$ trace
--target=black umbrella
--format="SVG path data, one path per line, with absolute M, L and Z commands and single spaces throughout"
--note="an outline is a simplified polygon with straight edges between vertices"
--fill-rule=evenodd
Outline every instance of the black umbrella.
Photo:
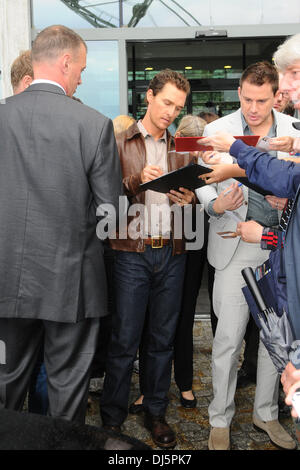
M 286 312 L 284 310 L 281 316 L 276 313 L 273 307 L 267 307 L 266 303 L 260 290 L 258 285 L 252 268 L 248 267 L 242 270 L 243 277 L 252 295 L 259 310 L 256 320 L 258 319 L 260 331 L 260 338 L 267 349 L 270 356 L 278 372 L 282 374 L 289 360 L 289 353 L 294 339 L 292 331 Z
M 289 354 L 293 348 L 292 344 L 295 340 L 285 308 L 280 316 L 277 314 L 273 307 L 267 307 L 266 303 L 260 290 L 252 268 L 248 267 L 241 271 L 248 288 L 255 302 L 259 312 L 255 314 L 251 309 L 250 299 L 246 297 L 245 292 L 243 287 L 244 294 L 249 305 L 251 313 L 260 329 L 260 338 L 266 348 L 277 371 L 281 374 L 284 370 L 289 361 Z M 298 415 L 295 425 L 300 426 L 300 389 L 297 389 L 292 398 L 293 405 Z

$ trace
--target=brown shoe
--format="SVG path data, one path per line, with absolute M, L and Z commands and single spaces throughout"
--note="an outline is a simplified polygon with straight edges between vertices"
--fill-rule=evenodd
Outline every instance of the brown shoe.
M 253 420 L 254 428 L 258 431 L 267 433 L 272 443 L 277 447 L 287 450 L 294 450 L 296 447 L 296 443 L 292 437 L 288 434 L 280 424 L 278 420 L 266 421 L 260 421 L 257 417 L 253 416 Z
M 208 449 L 211 450 L 230 450 L 230 428 L 228 427 L 223 428 L 217 427 L 212 427 L 210 433 L 208 443 Z
M 154 442 L 161 448 L 170 448 L 175 447 L 176 443 L 176 438 L 175 434 L 168 424 L 163 416 L 155 416 L 147 412 L 145 415 L 144 424 L 146 428 L 150 431 Z

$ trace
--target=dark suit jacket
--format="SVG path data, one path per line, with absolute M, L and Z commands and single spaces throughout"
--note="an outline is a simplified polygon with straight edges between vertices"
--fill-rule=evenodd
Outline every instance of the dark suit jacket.
M 67 97 L 58 86 L 43 83 L 33 85 L 21 94 L 8 98 L 0 107 L 0 287 L 0 317 L 36 318 L 62 322 L 75 322 L 85 318 L 106 315 L 106 284 L 102 244 L 96 236 L 96 206 L 102 203 L 111 203 L 118 209 L 118 199 L 122 191 L 122 181 L 119 160 L 111 120 L 92 109 Z

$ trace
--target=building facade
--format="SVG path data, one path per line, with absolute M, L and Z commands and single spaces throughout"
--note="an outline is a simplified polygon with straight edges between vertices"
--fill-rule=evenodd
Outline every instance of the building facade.
M 237 91 L 239 77 L 246 66 L 259 60 L 272 60 L 272 56 L 278 45 L 288 36 L 300 32 L 300 0 L 253 0 L 249 2 L 242 0 L 43 0 L 0 0 L 0 99 L 11 95 L 10 78 L 10 66 L 20 51 L 31 47 L 31 42 L 40 30 L 52 24 L 63 24 L 77 31 L 87 43 L 88 49 L 87 68 L 83 75 L 83 84 L 77 89 L 76 96 L 84 102 L 112 118 L 120 114 L 130 114 L 136 117 L 142 116 L 145 110 L 144 98 L 147 83 L 156 72 L 167 67 L 180 71 L 190 80 L 192 92 L 188 99 L 184 112 L 197 113 L 204 110 L 210 110 L 225 115 L 239 107 Z

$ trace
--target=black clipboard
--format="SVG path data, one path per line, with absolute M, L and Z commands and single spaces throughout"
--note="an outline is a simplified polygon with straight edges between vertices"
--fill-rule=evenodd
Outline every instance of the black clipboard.
M 268 195 L 272 195 L 274 194 L 270 191 L 267 191 L 259 186 L 253 183 L 249 182 L 248 178 L 246 177 L 236 177 L 234 179 L 240 182 L 244 185 L 258 193 L 264 196 Z
M 191 190 L 207 185 L 203 180 L 198 178 L 198 176 L 212 171 L 211 169 L 195 163 L 192 163 L 179 169 L 175 170 L 153 180 L 146 183 L 140 185 L 140 190 L 144 191 L 149 189 L 157 192 L 166 193 L 170 192 L 171 189 L 178 191 L 180 187 Z

